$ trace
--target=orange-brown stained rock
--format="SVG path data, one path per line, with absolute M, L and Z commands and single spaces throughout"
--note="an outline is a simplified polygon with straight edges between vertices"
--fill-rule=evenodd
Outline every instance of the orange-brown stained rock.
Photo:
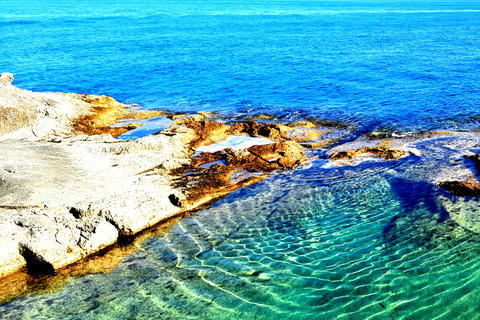
M 275 116 L 271 114 L 263 114 L 256 117 L 256 118 L 260 120 L 269 120 L 273 118 Z
M 293 168 L 296 162 L 303 158 L 304 154 L 303 147 L 295 141 L 284 141 L 276 143 L 265 145 L 256 145 L 251 147 L 247 149 L 249 152 L 262 159 L 267 160 L 269 165 L 276 163 L 281 167 L 285 169 L 289 169 Z
M 230 167 L 254 167 L 263 166 L 267 164 L 267 162 L 261 158 L 251 153 L 248 149 L 236 150 L 230 149 L 226 149 L 224 154 L 225 158 L 226 165 Z
M 185 133 L 183 141 L 195 149 L 202 145 L 206 145 L 223 140 L 227 137 L 227 132 L 230 128 L 230 126 L 217 122 L 205 120 L 197 120 L 196 117 L 187 117 L 175 121 L 170 128 L 165 131 L 165 132 L 169 131 L 173 133 L 181 132 Z M 190 129 L 192 132 L 186 132 L 184 128 Z
M 73 120 L 72 125 L 74 129 L 89 135 L 104 134 L 109 133 L 116 137 L 128 131 L 136 128 L 142 125 L 141 123 L 133 123 L 120 127 L 110 127 L 114 124 L 118 123 L 119 120 L 124 119 L 146 119 L 166 114 L 162 111 L 138 111 L 129 109 L 124 105 L 118 102 L 113 97 L 104 96 L 78 95 L 79 98 L 88 103 L 92 104 L 91 112 L 88 114 Z
M 311 129 L 317 127 L 317 124 L 314 123 L 309 121 L 303 120 L 305 121 L 300 121 L 290 124 L 289 126 L 293 128 L 306 128 Z
M 258 126 L 256 130 L 257 135 L 263 136 L 275 141 L 281 140 L 283 139 L 287 139 L 288 134 L 293 130 L 289 127 L 284 125 L 278 124 L 263 124 Z
M 191 115 L 185 114 L 170 114 L 166 115 L 166 117 L 174 121 L 178 120 L 182 118 L 187 118 L 195 121 L 199 121 L 207 118 L 211 114 L 208 112 L 198 112 L 198 114 Z
M 400 157 L 406 153 L 402 150 L 395 149 L 388 143 L 391 141 L 385 141 L 376 146 L 368 147 L 363 147 L 358 149 L 342 151 L 337 152 L 330 155 L 329 158 L 334 159 L 351 159 L 357 156 L 362 154 L 369 153 L 381 158 L 388 160 L 394 160 Z
M 314 123 L 306 121 L 297 122 L 289 125 L 285 125 L 272 123 L 264 124 L 260 124 L 256 121 L 249 121 L 247 122 L 240 122 L 236 123 L 228 130 L 227 134 L 246 134 L 253 137 L 260 136 L 266 137 L 274 141 L 289 140 L 293 140 L 299 142 L 306 142 L 316 140 L 321 136 L 327 133 L 314 128 L 317 126 Z
M 294 129 L 288 136 L 290 139 L 299 142 L 304 142 L 313 141 L 318 139 L 323 135 L 327 133 L 328 132 L 322 132 L 316 129 L 310 128 L 294 128 Z
M 266 173 L 260 175 L 232 181 L 230 176 L 234 173 L 240 171 L 237 169 L 233 169 L 230 171 L 218 173 L 215 175 L 210 174 L 205 175 L 205 179 L 197 183 L 191 185 L 190 189 L 187 190 L 187 195 L 186 200 L 182 201 L 181 206 L 187 210 L 198 207 L 200 205 L 208 204 L 224 197 L 233 191 L 243 187 L 249 186 L 258 183 L 267 177 Z
M 236 123 L 229 129 L 227 133 L 232 135 L 239 134 L 247 134 L 254 137 L 259 136 L 263 136 L 275 141 L 283 140 L 288 139 L 288 135 L 293 129 L 287 126 L 280 124 L 260 124 L 256 121 L 249 121 L 245 122 L 240 122 Z
M 328 140 L 317 142 L 302 143 L 302 147 L 303 146 L 310 149 L 315 149 L 326 145 L 335 141 L 337 140 L 335 139 L 328 139 Z
M 452 131 L 451 131 L 433 131 L 429 133 L 432 135 L 452 135 L 456 133 Z
M 185 143 L 196 149 L 200 146 L 223 140 L 230 135 L 246 134 L 250 136 L 262 136 L 281 141 L 271 144 L 253 146 L 247 149 L 237 150 L 229 148 L 214 153 L 204 152 L 191 157 L 191 163 L 183 168 L 174 172 L 177 177 L 173 184 L 183 195 L 171 195 L 170 199 L 173 204 L 185 210 L 189 210 L 209 203 L 226 195 L 236 189 L 254 184 L 266 178 L 266 172 L 277 170 L 291 169 L 305 160 L 303 148 L 299 143 L 288 138 L 288 134 L 294 129 L 290 127 L 278 124 L 259 124 L 255 121 L 241 122 L 235 123 L 232 127 L 220 123 L 194 117 L 184 117 L 177 120 L 167 129 L 161 132 L 165 134 L 175 134 Z M 203 165 L 211 163 L 210 167 Z
M 172 120 L 173 121 L 180 119 L 187 116 L 187 114 L 170 114 L 166 116 L 168 118 Z
M 265 173 L 263 174 L 247 178 L 241 180 L 233 185 L 228 186 L 224 191 L 227 194 L 237 189 L 253 185 L 265 179 L 268 175 L 269 174 Z
M 474 177 L 470 177 L 465 181 L 448 181 L 437 183 L 437 186 L 443 188 L 452 194 L 460 196 L 469 196 L 480 197 L 480 183 Z
M 250 135 L 254 135 L 256 129 L 259 125 L 257 121 L 249 121 L 245 122 L 238 122 L 233 125 L 227 132 L 229 134 L 233 135 L 245 133 Z
M 253 146 L 247 149 L 235 150 L 229 148 L 215 153 L 203 153 L 192 158 L 193 161 L 191 166 L 184 168 L 184 173 L 176 181 L 173 186 L 182 188 L 185 192 L 185 199 L 181 200 L 175 199 L 176 205 L 182 208 L 192 208 L 200 204 L 207 203 L 225 196 L 232 191 L 242 187 L 254 184 L 266 178 L 267 174 L 265 173 L 251 177 L 251 172 L 269 172 L 276 170 L 292 169 L 298 164 L 302 162 L 304 154 L 303 148 L 296 141 L 283 141 L 276 143 Z M 220 160 L 224 160 L 226 164 L 220 163 L 213 165 L 209 168 L 199 168 L 201 164 L 209 163 Z M 238 177 L 232 178 L 235 173 L 241 174 Z
M 195 157 L 191 157 L 192 161 L 191 165 L 195 168 L 204 164 L 205 164 L 221 160 L 222 159 L 221 152 L 212 153 L 208 152 L 204 152 L 199 155 Z

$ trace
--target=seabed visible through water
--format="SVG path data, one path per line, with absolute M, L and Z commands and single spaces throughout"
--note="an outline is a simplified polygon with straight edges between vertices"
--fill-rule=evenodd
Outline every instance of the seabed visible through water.
M 395 161 L 377 161 L 372 158 L 353 165 L 336 166 L 323 157 L 295 170 L 276 173 L 257 185 L 237 190 L 211 207 L 179 221 L 168 233 L 146 240 L 114 270 L 106 274 L 91 274 L 72 279 L 60 291 L 47 294 L 23 296 L 0 306 L 0 316 L 7 319 L 26 318 L 71 319 L 358 319 L 479 319 L 477 303 L 480 293 L 480 235 L 464 229 L 449 217 L 449 212 L 460 206 L 478 206 L 478 199 L 454 196 L 422 179 L 432 165 L 431 161 L 412 155 Z M 311 151 L 320 154 L 325 151 Z

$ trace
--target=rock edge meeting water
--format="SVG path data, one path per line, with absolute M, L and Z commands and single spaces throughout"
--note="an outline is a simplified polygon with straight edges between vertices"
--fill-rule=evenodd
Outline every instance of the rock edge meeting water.
M 0 306 L 0 314 L 7 319 L 28 318 L 180 319 L 185 318 L 290 319 L 456 319 L 478 319 L 479 237 L 474 225 L 478 204 L 477 197 L 455 196 L 436 186 L 437 181 L 478 174 L 474 165 L 462 156 L 480 153 L 478 135 L 480 4 L 476 1 L 340 1 L 185 1 L 120 1 L 69 3 L 57 1 L 13 1 L 0 3 L 1 70 L 15 73 L 17 87 L 38 91 L 106 94 L 126 103 L 134 103 L 145 109 L 181 112 L 214 111 L 221 121 L 247 120 L 269 113 L 276 122 L 288 123 L 308 119 L 347 129 L 350 133 L 341 141 L 357 148 L 374 138 L 418 140 L 405 142 L 410 149 L 407 156 L 391 161 L 367 157 L 357 161 L 338 162 L 327 158 L 333 146 L 312 151 L 312 162 L 293 171 L 279 172 L 253 186 L 237 190 L 208 208 L 179 221 L 168 233 L 145 241 L 112 272 L 81 276 L 71 280 L 56 292 L 23 296 Z M 430 140 L 417 137 L 436 131 L 454 131 L 454 135 L 441 135 Z

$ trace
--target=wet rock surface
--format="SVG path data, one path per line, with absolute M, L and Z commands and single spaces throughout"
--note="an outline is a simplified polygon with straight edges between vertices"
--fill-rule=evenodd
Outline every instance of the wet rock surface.
M 480 197 L 480 183 L 475 176 L 469 176 L 466 180 L 458 181 L 443 181 L 436 184 L 440 187 L 443 188 L 452 194 L 459 196 L 463 196 Z M 478 172 L 480 168 L 480 154 L 476 154 L 472 155 L 465 155 L 464 158 L 469 160 L 473 162 Z
M 352 159 L 356 157 L 361 155 L 368 154 L 384 159 L 389 160 L 393 160 L 397 159 L 402 156 L 405 155 L 405 151 L 392 147 L 390 144 L 391 141 L 381 141 L 378 145 L 372 146 L 367 146 L 356 149 L 351 150 L 339 151 L 334 153 L 329 156 L 329 158 L 334 159 Z
M 255 145 L 246 149 L 236 150 L 229 148 L 214 153 L 204 152 L 192 157 L 192 163 L 176 172 L 181 176 L 176 179 L 174 185 L 183 191 L 183 199 L 175 199 L 176 205 L 185 208 L 193 208 L 201 204 L 206 204 L 212 201 L 223 197 L 236 189 L 258 183 L 267 177 L 267 173 L 276 170 L 294 169 L 298 165 L 305 161 L 303 148 L 296 142 L 290 140 L 264 145 Z
M 467 196 L 480 197 L 480 184 L 474 176 L 464 181 L 447 181 L 441 182 L 437 184 L 439 187 L 443 188 L 452 194 L 460 196 Z

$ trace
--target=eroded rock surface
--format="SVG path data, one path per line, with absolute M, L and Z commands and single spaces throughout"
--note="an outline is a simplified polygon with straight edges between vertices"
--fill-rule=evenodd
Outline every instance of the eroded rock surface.
M 113 98 L 101 95 L 91 95 L 71 93 L 43 93 L 20 89 L 8 83 L 9 76 L 4 76 L 0 84 L 0 140 L 15 139 L 45 140 L 49 137 L 71 135 L 81 133 L 90 134 L 110 134 L 117 136 L 142 124 L 140 123 L 130 124 L 120 127 L 109 127 L 122 119 L 143 119 L 166 114 L 161 111 L 142 111 L 131 108 L 118 102 Z
M 236 150 L 229 148 L 213 153 L 205 152 L 193 157 L 191 164 L 179 170 L 180 177 L 175 182 L 175 186 L 181 188 L 183 195 L 183 199 L 175 198 L 176 205 L 186 208 L 193 208 L 201 204 L 207 203 L 220 198 L 239 188 L 258 183 L 267 177 L 267 173 L 276 170 L 291 169 L 305 161 L 303 148 L 296 141 L 283 141 L 265 145 L 255 145 L 246 149 Z
M 298 143 L 318 139 L 326 132 L 308 123 L 299 123 L 289 126 L 279 124 L 250 122 L 238 123 L 232 126 L 208 120 L 208 114 L 202 113 L 192 116 L 174 115 L 171 127 L 156 134 L 130 141 L 119 141 L 112 137 L 137 127 L 142 123 L 116 125 L 119 120 L 133 118 L 142 119 L 165 114 L 160 111 L 141 111 L 129 108 L 110 97 L 69 93 L 38 93 L 16 88 L 10 84 L 13 78 L 3 74 L 0 89 L 0 218 L 0 243 L 5 244 L 5 249 L 0 254 L 0 277 L 27 266 L 33 269 L 57 270 L 117 242 L 120 237 L 133 235 L 159 222 L 222 197 L 239 188 L 264 180 L 268 172 L 293 168 L 305 161 L 303 147 Z M 256 145 L 240 150 L 226 149 L 219 152 L 193 155 L 198 147 L 221 141 L 232 135 L 245 135 L 266 137 L 277 142 L 265 145 Z
M 361 148 L 349 150 L 335 152 L 328 157 L 334 159 L 352 159 L 360 155 L 366 154 L 370 154 L 377 157 L 388 160 L 393 160 L 397 159 L 402 156 L 405 155 L 405 151 L 392 147 L 390 144 L 391 141 L 381 141 L 378 145 L 372 146 L 366 146 Z
M 180 140 L 163 135 L 152 136 L 127 142 L 117 142 L 109 136 L 76 136 L 55 142 L 11 140 L 0 143 L 0 215 L 8 217 L 0 235 L 1 243 L 10 243 L 9 248 L 16 248 L 0 256 L 1 276 L 27 264 L 29 259 L 55 269 L 60 268 L 116 242 L 120 235 L 132 235 L 178 212 L 179 208 L 171 204 L 168 197 L 173 192 L 170 179 L 166 172 L 189 162 L 185 149 Z M 154 177 L 149 176 L 148 169 L 159 166 L 165 173 Z

